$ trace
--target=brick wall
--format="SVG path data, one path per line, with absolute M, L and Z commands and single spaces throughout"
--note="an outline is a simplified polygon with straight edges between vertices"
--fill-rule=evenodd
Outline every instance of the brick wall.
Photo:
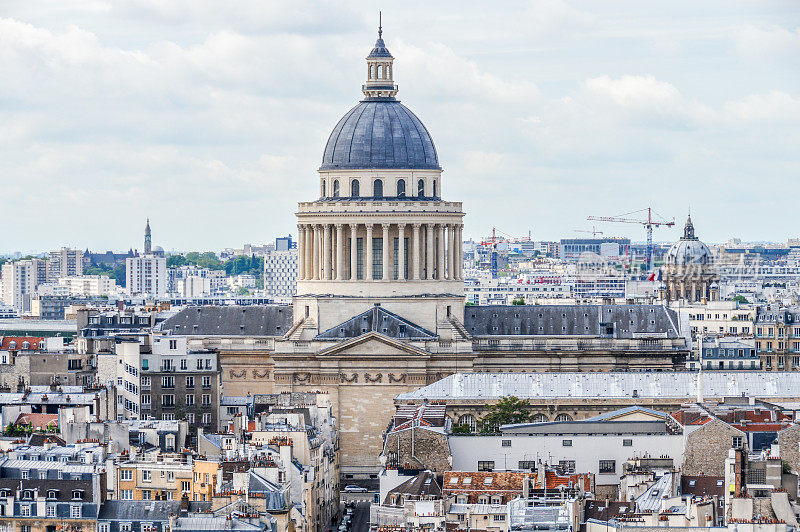
M 734 436 L 741 436 L 746 446 L 746 438 L 744 433 L 715 418 L 690 434 L 687 438 L 682 471 L 684 475 L 695 475 L 724 476 L 724 463 L 729 450 L 732 446 Z

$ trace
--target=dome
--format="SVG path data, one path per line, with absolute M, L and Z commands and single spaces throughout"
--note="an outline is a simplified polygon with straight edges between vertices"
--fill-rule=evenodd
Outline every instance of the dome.
M 697 264 L 704 265 L 713 263 L 713 258 L 708 247 L 695 236 L 692 222 L 689 216 L 684 231 L 684 236 L 669 249 L 665 258 L 665 265 L 686 265 Z
M 333 130 L 326 145 L 320 170 L 353 169 L 440 169 L 437 153 L 432 139 L 428 131 L 416 115 L 398 101 L 391 99 L 372 99 L 368 98 L 351 109 L 338 123 Z

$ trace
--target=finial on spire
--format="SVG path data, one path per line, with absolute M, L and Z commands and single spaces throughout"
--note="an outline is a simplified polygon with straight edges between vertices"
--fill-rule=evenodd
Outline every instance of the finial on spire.
M 379 11 L 379 27 L 378 34 L 379 38 L 382 38 L 382 13 L 383 12 Z

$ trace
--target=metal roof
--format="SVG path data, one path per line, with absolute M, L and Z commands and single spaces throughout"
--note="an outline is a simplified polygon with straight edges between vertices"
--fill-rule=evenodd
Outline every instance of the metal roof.
M 702 379 L 702 393 L 705 398 L 717 398 L 746 395 L 761 398 L 788 398 L 800 396 L 800 373 L 795 372 L 723 371 L 694 373 L 688 372 L 530 373 L 496 373 L 454 374 L 418 390 L 398 395 L 396 400 L 477 399 L 494 399 L 511 395 L 524 399 L 557 398 L 621 398 L 625 397 L 652 398 L 696 398 L 698 377 Z
M 255 305 L 251 306 L 197 306 L 184 309 L 161 324 L 161 330 L 165 331 L 169 330 L 178 335 L 223 336 L 283 336 L 291 327 L 293 319 L 292 307 L 275 305 Z
M 680 337 L 676 312 L 662 305 L 516 305 L 507 306 L 490 305 L 486 306 L 467 306 L 464 310 L 464 326 L 474 336 L 533 335 L 558 336 L 578 336 L 618 338 L 676 338 Z M 610 335 L 609 328 L 613 331 Z
M 386 99 L 387 100 L 365 100 L 353 107 L 335 126 L 326 144 L 320 170 L 355 169 L 440 169 L 437 153 L 430 133 L 416 115 L 398 101 Z M 365 182 L 360 192 L 364 195 L 372 195 L 372 192 Z M 407 190 L 416 190 L 410 186 Z M 385 187 L 387 192 L 392 187 Z

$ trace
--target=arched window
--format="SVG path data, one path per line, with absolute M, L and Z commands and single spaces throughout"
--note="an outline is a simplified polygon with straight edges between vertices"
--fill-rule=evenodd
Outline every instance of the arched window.
M 22 349 L 24 350 L 28 350 L 30 347 L 30 342 L 26 341 L 24 341 L 22 345 Z
M 323 179 L 322 184 L 321 191 L 321 195 L 322 197 L 326 197 L 326 183 Z
M 359 181 L 354 179 L 351 183 L 351 197 L 358 197 L 360 196 L 359 187 Z
M 339 180 L 334 180 L 333 187 L 333 196 L 335 197 L 339 197 L 340 193 L 340 187 Z
M 391 69 L 391 65 L 387 65 L 386 70 L 387 75 L 387 79 L 391 79 L 392 77 Z
M 11 341 L 9 344 L 9 349 L 13 350 L 14 349 L 16 348 L 16 341 Z
M 561 413 L 555 417 L 554 421 L 558 422 L 571 421 L 572 421 L 572 417 L 570 415 L 563 413 Z
M 369 70 L 369 77 L 370 79 L 374 79 L 374 65 L 370 65 Z
M 530 420 L 534 423 L 540 423 L 547 422 L 548 420 L 547 416 L 541 413 L 539 413 L 534 415 Z
M 399 179 L 397 183 L 397 197 L 405 197 L 406 193 L 405 186 L 405 180 L 403 179 Z
M 383 77 L 383 67 L 382 65 L 378 65 L 378 79 L 382 79 Z
M 424 196 L 424 180 L 420 179 L 418 182 L 418 192 L 417 194 L 419 198 L 423 198 Z
M 477 425 L 476 419 L 473 415 L 469 414 L 464 414 L 459 417 L 457 424 L 468 428 L 470 432 L 475 432 Z
M 383 196 L 383 183 L 381 179 L 376 179 L 373 184 L 373 197 L 378 198 L 384 197 Z
M 437 196 L 437 184 L 436 180 L 433 180 L 432 195 L 432 197 L 436 198 Z

